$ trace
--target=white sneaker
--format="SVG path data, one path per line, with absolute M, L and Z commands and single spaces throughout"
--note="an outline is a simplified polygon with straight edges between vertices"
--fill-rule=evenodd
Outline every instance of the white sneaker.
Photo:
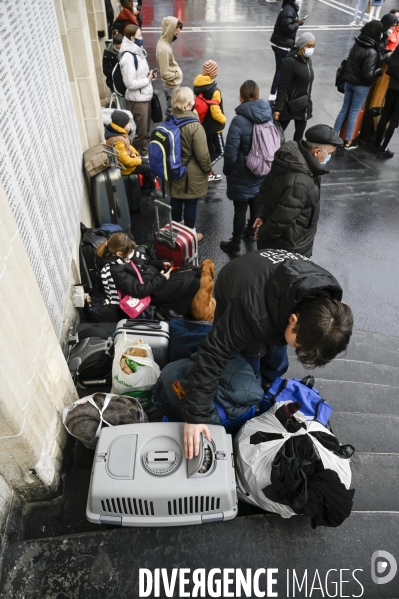
M 213 173 L 208 176 L 208 182 L 220 182 L 222 179 L 222 175 Z
M 275 101 L 277 96 L 277 94 L 269 94 L 269 96 L 268 100 L 271 101 Z
M 352 21 L 350 24 L 350 26 L 354 27 L 358 26 L 357 22 L 356 21 Z
M 359 26 L 363 26 L 364 25 L 364 21 L 362 19 L 359 24 Z

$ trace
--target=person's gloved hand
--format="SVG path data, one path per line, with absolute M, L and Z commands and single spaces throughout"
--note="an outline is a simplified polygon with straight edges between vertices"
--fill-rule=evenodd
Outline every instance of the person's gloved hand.
M 184 430 L 184 444 L 185 454 L 187 459 L 191 459 L 199 454 L 200 436 L 201 433 L 204 433 L 208 441 L 211 441 L 211 437 L 209 429 L 206 424 L 195 424 L 185 423 Z

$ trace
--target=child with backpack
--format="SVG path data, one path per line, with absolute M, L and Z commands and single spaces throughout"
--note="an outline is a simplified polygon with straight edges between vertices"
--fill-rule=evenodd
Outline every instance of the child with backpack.
M 205 130 L 212 167 L 217 161 L 221 159 L 224 153 L 224 142 L 222 132 L 225 126 L 226 121 L 226 117 L 223 112 L 223 104 L 221 92 L 217 87 L 216 79 L 218 72 L 218 66 L 216 62 L 212 60 L 207 60 L 203 66 L 203 74 L 198 75 L 194 81 L 194 92 L 196 96 L 195 103 L 195 109 L 199 115 L 199 119 Z M 208 182 L 218 182 L 222 179 L 221 175 L 217 174 L 211 171 L 208 178 Z
M 139 175 L 143 175 L 143 193 L 150 197 L 161 197 L 163 193 L 155 188 L 155 177 L 151 174 L 148 159 L 142 158 L 134 147 L 130 143 L 128 135 L 131 127 L 128 114 L 120 110 L 116 110 L 111 114 L 112 122 L 105 127 L 105 134 L 106 144 L 112 147 L 113 144 L 118 153 L 118 160 L 125 168 L 121 171 L 123 176 L 128 176 L 133 173 Z
M 208 187 L 208 175 L 211 169 L 211 162 L 207 145 L 205 132 L 199 121 L 198 116 L 193 112 L 194 102 L 194 95 L 192 90 L 186 86 L 174 90 L 171 101 L 172 112 L 168 119 L 152 131 L 149 152 L 151 172 L 160 177 L 166 182 L 166 186 L 171 198 L 171 213 L 173 221 L 180 222 L 184 219 L 184 224 L 191 229 L 195 227 L 198 199 L 206 195 Z M 199 242 L 203 237 L 202 233 L 196 233 Z
M 119 62 L 119 52 L 123 39 L 123 35 L 118 33 L 113 36 L 112 40 L 107 40 L 105 43 L 105 49 L 103 55 L 103 60 L 102 64 L 103 72 L 106 78 L 106 84 L 112 93 L 114 90 L 112 77 L 112 73 L 115 67 Z

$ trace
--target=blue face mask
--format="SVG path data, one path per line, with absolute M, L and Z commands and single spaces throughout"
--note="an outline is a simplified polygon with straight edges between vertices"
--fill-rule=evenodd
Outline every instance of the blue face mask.
M 328 154 L 324 160 L 325 161 L 323 161 L 319 164 L 323 165 L 326 165 L 329 161 L 331 158 L 331 154 Z
M 140 47 L 143 45 L 144 41 L 144 39 L 136 39 L 135 38 L 134 43 Z

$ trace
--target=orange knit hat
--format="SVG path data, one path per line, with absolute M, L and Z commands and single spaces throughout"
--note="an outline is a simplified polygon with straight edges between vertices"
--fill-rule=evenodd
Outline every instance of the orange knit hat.
M 212 60 L 208 60 L 204 63 L 203 68 L 203 75 L 207 75 L 214 79 L 217 77 L 218 71 L 218 66 L 216 62 Z

